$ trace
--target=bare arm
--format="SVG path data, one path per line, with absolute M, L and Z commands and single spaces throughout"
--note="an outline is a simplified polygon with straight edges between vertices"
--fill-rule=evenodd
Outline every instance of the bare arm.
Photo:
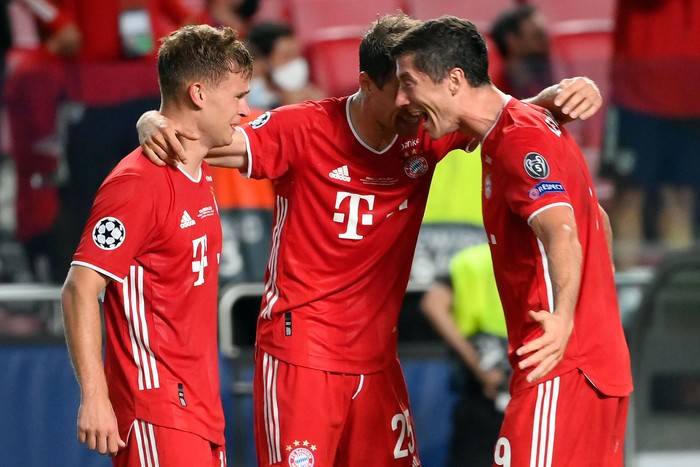
M 547 257 L 553 290 L 554 310 L 529 311 L 531 319 L 539 324 L 544 330 L 543 335 L 527 343 L 515 351 L 518 356 L 525 357 L 518 363 L 521 369 L 537 366 L 526 376 L 529 382 L 535 381 L 550 372 L 562 358 L 574 325 L 574 314 L 580 288 L 582 259 L 582 249 L 578 240 L 576 223 L 572 210 L 567 206 L 555 206 L 538 213 L 531 222 L 532 229 L 543 245 Z
M 611 224 L 609 217 L 607 213 L 602 206 L 598 205 L 602 221 L 608 249 L 610 255 L 611 263 L 613 266 L 613 272 L 615 269 L 613 258 L 613 232 Z
M 102 329 L 98 295 L 106 287 L 108 280 L 94 270 L 80 266 L 72 266 L 62 290 L 61 296 L 66 340 L 76 376 L 81 390 L 81 401 L 78 413 L 78 440 L 89 448 L 103 454 L 115 455 L 119 449 L 126 445 L 119 437 L 117 422 L 109 397 L 107 384 L 102 359 Z
M 536 96 L 525 100 L 526 101 L 548 109 L 560 123 L 567 123 L 579 118 L 583 120 L 591 117 L 602 107 L 603 99 L 595 82 L 586 77 L 566 78 L 559 83 L 546 88 Z
M 505 378 L 505 374 L 499 370 L 482 371 L 480 367 L 480 358 L 474 346 L 460 334 L 451 312 L 453 304 L 453 293 L 451 288 L 444 284 L 436 284 L 427 290 L 422 299 L 420 305 L 421 310 L 437 332 L 456 353 L 482 384 L 485 393 L 488 397 L 495 398 L 498 392 L 498 388 Z
M 137 129 L 139 136 L 139 140 L 145 156 L 153 163 L 160 166 L 167 164 L 176 165 L 180 163 L 187 164 L 185 152 L 179 138 L 194 140 L 199 139 L 199 134 L 164 117 L 160 112 L 154 110 L 144 113 L 137 122 Z M 207 154 L 207 162 L 213 166 L 233 168 L 244 170 L 247 166 L 247 148 L 245 138 L 240 131 L 235 131 L 230 145 L 213 149 Z

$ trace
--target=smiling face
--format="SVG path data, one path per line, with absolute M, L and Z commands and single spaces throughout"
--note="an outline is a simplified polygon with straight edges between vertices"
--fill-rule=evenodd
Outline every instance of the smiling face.
M 438 83 L 433 82 L 428 75 L 418 70 L 415 65 L 413 53 L 397 57 L 397 74 L 399 81 L 399 85 L 396 97 L 395 104 L 416 119 L 423 119 L 425 129 L 431 138 L 435 139 L 457 130 L 458 126 L 450 120 L 456 100 L 452 89 L 455 85 L 449 76 Z

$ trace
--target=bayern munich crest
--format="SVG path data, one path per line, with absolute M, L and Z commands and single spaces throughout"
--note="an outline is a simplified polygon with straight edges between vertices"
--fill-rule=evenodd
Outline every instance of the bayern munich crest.
M 290 467 L 311 467 L 315 465 L 315 461 L 313 453 L 309 450 L 302 447 L 300 447 L 295 449 L 289 454 L 288 461 Z
M 113 250 L 119 247 L 124 242 L 126 234 L 125 228 L 121 221 L 113 217 L 104 217 L 97 222 L 93 230 L 93 241 L 98 247 L 104 250 Z
M 426 174 L 428 170 L 428 163 L 426 159 L 422 156 L 411 156 L 405 160 L 404 167 L 404 171 L 406 175 L 412 178 L 418 178 Z

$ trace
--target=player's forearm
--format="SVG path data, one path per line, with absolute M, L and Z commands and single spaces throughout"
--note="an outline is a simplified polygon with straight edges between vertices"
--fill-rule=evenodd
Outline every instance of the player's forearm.
M 610 255 L 611 263 L 613 263 L 613 268 L 614 270 L 613 255 L 613 232 L 610 220 L 608 215 L 606 211 L 601 207 L 603 206 L 598 205 L 599 211 L 601 216 L 603 228 L 609 253 Z
M 548 87 L 537 96 L 527 101 L 548 109 L 560 123 L 564 124 L 577 119 L 588 119 L 602 108 L 603 98 L 595 82 L 586 77 L 576 77 L 562 79 L 558 84 Z
M 554 312 L 565 316 L 573 322 L 574 312 L 578 299 L 581 278 L 582 258 L 582 250 L 575 231 L 567 226 L 561 226 L 562 231 L 550 238 L 545 247 L 553 289 L 554 301 Z
M 582 250 L 578 237 L 576 222 L 571 206 L 561 205 L 554 205 L 540 212 L 531 222 L 531 226 L 535 234 L 543 246 L 547 259 L 554 297 L 554 310 L 548 310 L 573 319 L 573 313 L 577 302 L 581 279 L 582 259 Z
M 524 99 L 524 102 L 530 103 L 547 109 L 549 110 L 557 121 L 564 124 L 573 120 L 571 117 L 563 113 L 560 107 L 555 104 L 555 100 L 557 96 L 559 88 L 559 84 L 554 84 L 544 89 L 536 96 L 530 98 Z
M 207 153 L 206 160 L 211 166 L 219 167 L 241 169 L 246 168 L 248 162 L 247 153 L 248 153 L 246 141 L 241 131 L 235 131 L 231 145 L 214 148 Z
M 62 290 L 62 304 L 65 333 L 67 345 L 78 383 L 84 396 L 89 396 L 99 394 L 106 394 L 107 387 L 102 358 L 102 330 L 98 298 L 96 294 L 92 294 L 84 290 L 76 283 L 68 280 Z

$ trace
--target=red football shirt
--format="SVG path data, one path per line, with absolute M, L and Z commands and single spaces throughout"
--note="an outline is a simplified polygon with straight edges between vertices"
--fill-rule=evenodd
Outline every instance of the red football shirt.
M 283 107 L 269 112 L 241 128 L 248 139 L 250 160 L 248 175 L 254 178 L 271 178 L 275 186 L 276 202 L 271 253 L 266 274 L 265 291 L 257 329 L 257 343 L 264 351 L 288 363 L 329 371 L 357 374 L 379 371 L 390 363 L 396 353 L 398 315 L 405 294 L 418 234 L 435 165 L 449 150 L 467 146 L 465 139 L 457 134 L 432 142 L 423 131 L 413 138 L 397 138 L 382 151 L 374 151 L 360 140 L 349 119 L 349 99 L 344 97 Z
M 618 0 L 615 22 L 614 51 L 611 63 L 612 88 L 610 94 L 611 100 L 620 105 L 640 112 L 672 118 L 700 118 L 700 94 L 697 90 L 697 84 L 700 80 L 700 1 L 660 1 Z
M 112 402 L 118 419 L 121 434 L 124 438 L 135 417 L 159 425 L 195 433 L 217 444 L 223 444 L 224 421 L 219 391 L 217 328 L 218 269 L 222 238 L 220 221 L 207 164 L 203 162 L 199 177 L 194 179 L 178 169 L 156 167 L 137 149 L 121 161 L 99 189 L 88 221 L 72 264 L 89 267 L 112 279 L 105 292 L 104 307 L 106 336 L 105 367 Z
M 540 326 L 529 319 L 528 310 L 553 310 L 553 290 L 544 248 L 529 225 L 529 221 L 541 211 L 556 205 L 567 205 L 573 209 L 583 252 L 581 288 L 574 318 L 575 324 L 563 359 L 546 378 L 551 378 L 575 368 L 581 369 L 602 393 L 615 396 L 629 395 L 632 387 L 629 354 L 621 323 L 611 262 L 593 184 L 584 159 L 577 145 L 566 130 L 558 126 L 554 120 L 538 108 L 530 107 L 511 97 L 494 127 L 487 135 L 482 145 L 483 199 L 484 222 L 491 248 L 495 274 L 507 322 L 511 362 L 514 368 L 512 387 L 513 392 L 529 385 L 524 378 L 532 369 L 518 370 L 515 350 L 542 333 Z

